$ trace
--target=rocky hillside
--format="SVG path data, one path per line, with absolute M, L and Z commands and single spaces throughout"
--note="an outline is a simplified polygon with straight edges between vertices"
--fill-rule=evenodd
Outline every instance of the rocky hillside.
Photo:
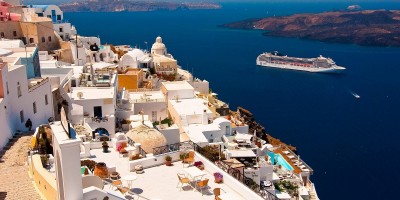
M 218 9 L 222 7 L 217 4 L 212 3 L 192 2 L 185 3 L 169 2 L 154 1 L 150 1 L 122 0 L 87 0 L 85 1 L 80 1 L 62 4 L 61 3 L 60 8 L 65 12 L 119 12 L 126 11 L 130 12 L 139 11 L 145 11 L 168 10 L 177 10 L 200 9 Z
M 305 39 L 310 39 L 328 42 L 351 43 L 368 46 L 400 46 L 400 11 L 374 10 L 366 10 L 364 11 L 351 11 L 329 12 L 314 14 L 297 14 L 289 16 L 277 17 L 271 17 L 259 19 L 250 19 L 238 22 L 227 24 L 222 26 L 232 28 L 257 29 L 266 30 L 265 35 L 271 36 L 294 37 Z

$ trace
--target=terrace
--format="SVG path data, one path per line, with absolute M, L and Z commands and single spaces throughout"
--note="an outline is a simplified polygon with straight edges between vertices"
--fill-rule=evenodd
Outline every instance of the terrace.
M 183 165 L 182 161 L 173 162 L 173 166 L 159 165 L 144 169 L 144 174 L 137 174 L 134 172 L 130 172 L 130 160 L 126 157 L 120 157 L 118 152 L 111 148 L 109 153 L 103 153 L 102 149 L 94 149 L 90 151 L 92 156 L 90 159 L 99 162 L 105 162 L 108 167 L 111 168 L 115 167 L 116 171 L 120 174 L 123 185 L 127 187 L 128 183 L 123 179 L 128 175 L 133 175 L 137 177 L 133 182 L 128 195 L 122 195 L 115 187 L 111 188 L 109 184 L 104 185 L 104 190 L 108 193 L 116 197 L 130 199 L 130 198 L 149 199 L 214 199 L 213 188 L 220 188 L 224 191 L 220 193 L 229 193 L 237 199 L 247 199 L 234 189 L 224 183 L 214 183 L 213 173 L 216 172 L 212 167 L 207 167 L 202 171 L 206 174 L 202 178 L 202 180 L 209 179 L 208 185 L 209 187 L 203 190 L 203 194 L 198 190 L 193 188 L 194 186 L 192 182 L 190 186 L 184 186 L 181 191 L 177 185 L 179 181 L 177 175 L 178 173 L 185 174 L 185 169 L 189 169 L 187 164 Z M 152 157 L 152 160 L 160 160 L 164 161 L 165 154 Z

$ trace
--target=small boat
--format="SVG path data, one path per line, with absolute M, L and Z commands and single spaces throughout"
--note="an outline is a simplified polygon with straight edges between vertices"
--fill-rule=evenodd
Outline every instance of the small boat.
M 358 99 L 361 98 L 358 94 L 354 93 L 353 92 L 353 96 Z

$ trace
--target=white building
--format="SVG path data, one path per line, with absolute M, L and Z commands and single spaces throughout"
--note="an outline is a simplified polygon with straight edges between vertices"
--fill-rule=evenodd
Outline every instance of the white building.
M 76 32 L 72 26 L 71 23 L 66 22 L 64 19 L 63 15 L 63 11 L 56 5 L 31 5 L 27 6 L 33 8 L 35 13 L 40 17 L 46 17 L 51 19 L 53 23 L 53 28 L 61 38 L 62 39 L 66 41 L 69 41 L 70 37 L 72 34 L 76 34 Z
M 0 41 L 1 76 L 0 77 L 0 102 L 1 106 L 0 123 L 0 127 L 2 127 L 2 131 L 0 135 L 0 149 L 8 142 L 8 138 L 18 131 L 27 131 L 25 124 L 29 118 L 32 122 L 32 128 L 44 123 L 48 123 L 48 119 L 53 117 L 53 107 L 51 85 L 48 78 L 42 78 L 40 74 L 40 67 L 38 59 L 38 50 L 36 47 L 20 48 L 11 48 L 1 49 L 2 46 Z
M 162 120 L 167 118 L 167 105 L 165 97 L 161 91 L 152 91 L 134 92 L 122 91 L 122 99 L 119 101 L 117 113 L 117 119 L 129 119 L 130 116 L 139 114 L 139 112 L 143 112 L 144 116 L 145 115 L 151 116 L 149 120 L 153 122 Z
M 129 68 L 149 68 L 153 59 L 148 54 L 141 50 L 136 48 L 130 51 L 129 51 L 121 57 L 119 65 L 119 67 L 124 68 L 124 67 Z
M 194 88 L 186 81 L 176 81 L 172 82 L 163 82 L 161 88 L 161 90 L 168 100 L 175 99 L 190 99 L 194 98 Z
M 94 87 L 84 88 L 76 87 L 72 88 L 70 93 L 68 93 L 72 103 L 71 118 L 70 118 L 73 123 L 88 124 L 93 131 L 99 128 L 103 128 L 107 130 L 110 136 L 111 135 L 115 134 L 115 105 L 116 99 L 115 88 L 111 87 Z

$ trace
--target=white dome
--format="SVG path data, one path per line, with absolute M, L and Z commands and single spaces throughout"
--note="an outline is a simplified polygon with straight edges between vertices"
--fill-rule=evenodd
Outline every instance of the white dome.
M 145 54 L 142 50 L 138 49 L 134 49 L 130 51 L 123 56 L 128 55 L 130 56 L 134 59 L 138 59 L 144 56 Z
M 122 56 L 121 61 L 121 65 L 122 67 L 126 67 L 137 68 L 137 60 L 138 60 L 144 56 L 145 54 L 142 50 L 138 49 L 134 49 L 130 51 L 129 52 Z
M 152 45 L 152 50 L 164 50 L 166 48 L 165 44 L 162 43 L 162 39 L 159 35 L 156 39 L 155 43 Z
M 167 145 L 167 141 L 165 137 L 162 133 L 157 130 L 146 125 L 142 124 L 132 129 L 128 132 L 125 135 L 136 143 L 140 143 L 141 144 L 141 148 L 147 152 L 148 153 L 153 153 L 153 148 L 159 147 Z

